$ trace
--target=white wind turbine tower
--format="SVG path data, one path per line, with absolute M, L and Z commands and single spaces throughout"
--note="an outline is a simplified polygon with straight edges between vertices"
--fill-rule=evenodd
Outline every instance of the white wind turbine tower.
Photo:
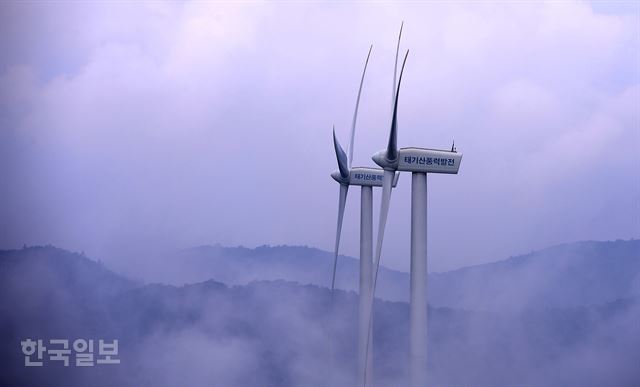
M 373 274 L 372 269 L 372 188 L 382 186 L 383 171 L 378 168 L 352 167 L 356 120 L 363 83 L 371 50 L 370 48 L 362 75 L 352 122 L 348 157 L 337 139 L 334 127 L 333 134 L 333 141 L 339 170 L 330 174 L 340 185 L 337 226 L 331 287 L 332 301 L 334 291 L 340 238 L 346 201 L 349 185 L 361 186 L 360 242 L 359 320 L 358 331 L 358 374 L 362 378 L 361 385 L 371 380 L 372 370 L 371 364 L 365 368 L 367 342 L 367 338 L 371 333 L 368 328 L 369 324 L 369 296 L 373 290 L 372 285 Z M 399 173 L 392 176 L 391 183 L 395 187 Z
M 427 173 L 457 174 L 463 154 L 457 153 L 453 145 L 451 151 L 423 148 L 397 148 L 397 112 L 399 93 L 402 76 L 408 54 L 407 50 L 394 96 L 393 116 L 387 148 L 376 153 L 371 159 L 384 169 L 383 186 L 377 244 L 376 247 L 374 280 L 371 294 L 369 311 L 373 314 L 373 304 L 386 222 L 389 209 L 393 177 L 399 171 L 412 172 L 411 217 L 411 251 L 410 274 L 410 381 L 412 386 L 426 386 L 427 350 L 427 184 Z M 367 344 L 366 357 L 368 358 L 369 348 Z M 368 329 L 371 330 L 371 315 Z

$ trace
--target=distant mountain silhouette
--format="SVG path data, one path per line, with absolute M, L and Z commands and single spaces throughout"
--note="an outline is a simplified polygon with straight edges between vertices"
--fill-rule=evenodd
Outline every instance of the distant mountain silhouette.
M 101 324 L 105 316 L 101 314 L 103 301 L 136 286 L 134 282 L 113 273 L 102 265 L 79 254 L 52 247 L 32 247 L 20 250 L 0 251 L 0 312 L 3 316 L 12 315 L 21 318 L 12 320 L 17 326 L 10 325 L 1 326 L 5 330 L 19 329 L 26 333 L 31 329 L 53 331 L 74 325 L 70 323 L 62 311 L 68 312 L 81 322 L 78 326 L 90 326 L 94 324 Z
M 230 285 L 245 284 L 257 280 L 284 280 L 326 287 L 330 286 L 331 272 L 334 254 L 316 248 L 297 246 L 263 246 L 252 249 L 241 247 L 224 247 L 216 245 L 214 246 L 202 246 L 183 250 L 165 259 L 165 271 L 157 276 L 158 281 L 177 285 L 213 279 Z M 380 291 L 382 298 L 396 301 L 408 299 L 408 274 L 381 267 L 379 275 Z M 338 272 L 336 278 L 336 285 L 339 289 L 358 291 L 359 260 L 341 255 L 338 261 Z
M 289 281 L 253 281 L 246 285 L 231 286 L 212 280 L 180 286 L 156 284 L 145 285 L 131 281 L 80 255 L 51 247 L 36 247 L 0 252 L 0 385 L 15 386 L 50 385 L 81 386 L 246 386 L 355 385 L 357 294 L 339 290 L 332 306 L 327 287 L 303 285 Z M 429 377 L 432 384 L 445 386 L 473 385 L 500 386 L 527 385 L 634 386 L 640 384 L 636 361 L 640 356 L 640 305 L 638 298 L 626 297 L 597 305 L 566 308 L 533 308 L 478 311 L 441 307 L 429 307 Z M 377 300 L 375 307 L 374 336 L 374 372 L 377 385 L 407 385 L 408 303 Z M 82 368 L 45 361 L 46 367 L 25 368 L 19 342 L 26 338 L 49 340 L 55 338 L 119 339 L 121 364 Z M 496 264 L 519 267 L 528 265 L 528 257 Z M 596 281 L 592 286 L 610 289 Z
M 561 245 L 504 260 L 441 273 L 431 273 L 429 277 L 429 302 L 433 305 L 473 309 L 489 309 L 533 307 L 573 307 L 605 303 L 618 299 L 640 295 L 640 240 L 619 241 L 609 242 L 580 242 Z M 166 261 L 166 272 L 157 279 L 174 284 L 191 283 L 213 279 L 231 285 L 248 283 L 255 280 L 285 280 L 328 287 L 331 274 L 332 254 L 315 248 L 286 246 L 264 246 L 253 249 L 241 247 L 223 247 L 218 245 L 185 249 Z M 409 274 L 381 267 L 376 296 L 390 301 L 409 301 Z M 358 291 L 359 260 L 340 255 L 337 279 L 337 288 Z
M 592 241 L 564 244 L 497 262 L 465 268 L 443 273 L 431 274 L 430 279 L 430 303 L 437 305 L 444 305 L 474 309 L 486 309 L 528 307 L 574 307 L 607 303 L 622 298 L 640 296 L 640 240 L 619 241 L 597 242 Z

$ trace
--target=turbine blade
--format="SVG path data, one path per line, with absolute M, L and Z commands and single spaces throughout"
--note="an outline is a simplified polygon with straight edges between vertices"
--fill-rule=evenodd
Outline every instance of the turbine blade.
M 384 234 L 390 202 L 392 186 L 395 175 L 395 171 L 388 170 L 384 170 L 383 181 L 383 189 L 381 201 L 381 208 L 379 216 L 378 233 L 377 238 L 376 251 L 374 261 L 374 269 L 373 284 L 370 295 L 369 316 L 368 330 L 365 353 L 365 367 L 363 377 L 366 379 L 367 372 L 366 367 L 369 355 L 369 341 L 371 336 L 374 298 L 376 288 Z
M 397 159 L 398 154 L 397 145 L 397 110 L 399 97 L 399 93 L 401 84 L 402 77 L 409 51 L 407 50 L 402 66 L 395 95 L 391 128 L 387 150 L 387 154 L 386 156 L 389 161 L 393 161 Z
M 381 208 L 379 216 L 378 233 L 377 237 L 376 250 L 374 262 L 374 275 L 372 293 L 374 293 L 376 285 L 383 241 L 387 218 L 390 205 L 390 201 L 393 181 L 395 175 L 394 171 L 385 170 L 383 177 L 383 189 L 381 201 Z
M 331 298 L 333 301 L 333 295 L 335 286 L 335 282 L 338 256 L 341 233 L 344 213 L 346 201 L 348 190 L 348 185 L 340 184 L 339 201 L 338 211 L 337 226 L 335 243 L 334 256 L 331 287 Z
M 336 154 L 339 169 L 341 177 L 345 179 L 349 177 L 349 170 L 346 153 L 345 152 L 337 139 L 335 131 L 335 125 L 333 128 L 333 137 L 334 147 Z
M 395 98 L 396 86 L 397 65 L 399 53 L 400 44 L 402 33 L 404 21 L 402 21 L 399 33 L 396 52 L 394 66 L 394 72 L 392 90 L 392 109 L 393 107 Z
M 368 63 L 372 49 L 372 45 L 371 45 L 365 62 L 364 69 L 362 74 L 358 92 L 357 97 L 354 113 L 352 121 L 350 139 L 348 150 L 348 165 L 349 169 L 351 169 L 353 158 L 354 145 L 355 131 L 358 111 L 361 94 L 364 80 Z

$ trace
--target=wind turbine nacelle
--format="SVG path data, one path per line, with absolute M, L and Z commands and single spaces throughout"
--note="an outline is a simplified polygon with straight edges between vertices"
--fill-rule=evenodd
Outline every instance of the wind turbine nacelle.
M 463 154 L 451 151 L 409 147 L 411 148 L 401 148 L 398 153 L 398 171 L 433 173 L 456 174 L 457 175 Z
M 340 184 L 349 185 L 381 187 L 383 184 L 383 173 L 384 175 L 383 169 L 362 167 L 355 167 L 350 170 L 350 174 L 348 179 L 343 179 L 339 171 L 334 171 L 330 176 Z M 395 187 L 399 177 L 399 173 L 396 171 L 393 181 L 393 187 Z
M 350 180 L 349 184 L 352 185 L 367 186 L 382 187 L 383 183 L 383 179 L 384 171 L 378 168 L 355 167 L 350 170 Z M 392 185 L 394 188 L 396 185 L 399 177 L 399 173 L 395 173 Z

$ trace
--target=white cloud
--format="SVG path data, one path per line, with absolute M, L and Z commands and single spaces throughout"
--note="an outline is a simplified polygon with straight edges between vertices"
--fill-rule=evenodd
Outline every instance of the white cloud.
M 18 140 L 7 145 L 23 164 L 5 172 L 11 182 L 25 175 L 40 186 L 37 192 L 19 195 L 28 186 L 16 184 L 2 202 L 3 214 L 15 214 L 8 208 L 35 208 L 41 216 L 8 217 L 16 226 L 0 235 L 0 244 L 49 242 L 106 256 L 122 245 L 161 243 L 183 245 L 219 242 L 230 244 L 303 243 L 330 249 L 333 236 L 336 187 L 327 174 L 336 166 L 330 143 L 330 127 L 334 122 L 342 139 L 346 139 L 359 74 L 369 43 L 375 44 L 362 102 L 356 148 L 356 164 L 370 165 L 370 155 L 384 146 L 388 124 L 393 53 L 399 20 L 406 20 L 402 47 L 411 49 L 400 100 L 400 145 L 448 146 L 454 136 L 465 156 L 460 177 L 432 178 L 430 223 L 445 226 L 455 217 L 459 232 L 451 235 L 444 226 L 430 228 L 430 249 L 436 270 L 484 259 L 493 259 L 563 240 L 563 235 L 536 236 L 540 214 L 551 216 L 558 181 L 568 180 L 589 188 L 591 171 L 605 174 L 592 155 L 608 158 L 631 177 L 639 157 L 629 150 L 638 147 L 638 15 L 595 14 L 588 4 L 575 2 L 346 4 L 232 3 L 187 2 L 45 6 L 11 5 L 12 12 L 40 27 L 33 29 L 5 23 L 8 35 L 22 37 L 23 45 L 2 39 L 2 50 L 9 53 L 0 66 L 2 137 L 13 133 Z M 400 258 L 408 253 L 408 181 L 405 177 L 395 196 L 386 246 L 397 247 Z M 610 237 L 584 227 L 588 203 L 576 204 L 575 216 L 563 223 L 566 239 Z M 343 241 L 346 253 L 357 254 L 357 192 L 353 189 Z M 621 237 L 639 236 L 638 223 L 615 207 L 608 219 Z M 616 199 L 639 196 L 637 184 L 627 193 L 612 194 Z M 407 259 L 386 261 L 396 267 L 407 268 Z M 541 168 L 540 159 L 552 159 L 556 164 Z M 565 186 L 567 198 L 581 194 Z M 535 203 L 535 214 L 525 203 Z M 455 243 L 461 237 L 470 243 Z

